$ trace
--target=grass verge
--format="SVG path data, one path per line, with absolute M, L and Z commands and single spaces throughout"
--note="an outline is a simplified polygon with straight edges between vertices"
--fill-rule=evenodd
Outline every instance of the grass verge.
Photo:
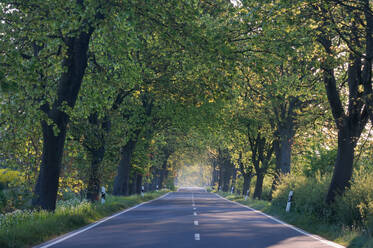
M 18 210 L 12 213 L 0 216 L 0 247 L 4 248 L 29 247 L 44 242 L 60 235 L 89 224 L 120 211 L 146 201 L 154 199 L 166 193 L 166 191 L 146 193 L 144 197 L 137 195 L 125 197 L 108 196 L 105 204 L 93 203 L 85 201 L 81 202 L 77 200 L 59 202 L 55 212 L 40 211 Z
M 306 231 L 317 235 L 326 239 L 340 244 L 350 248 L 373 248 L 373 237 L 366 234 L 361 230 L 341 225 L 328 223 L 320 219 L 313 216 L 309 216 L 295 212 L 285 213 L 285 206 L 281 208 L 272 205 L 270 201 L 256 200 L 249 198 L 245 200 L 244 196 L 222 192 L 219 192 L 218 194 L 232 201 L 237 202 L 275 217 L 285 222 L 293 225 Z

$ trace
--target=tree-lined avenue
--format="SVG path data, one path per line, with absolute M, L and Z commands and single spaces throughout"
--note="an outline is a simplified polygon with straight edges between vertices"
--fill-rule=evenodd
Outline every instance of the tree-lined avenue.
M 36 247 L 41 248 L 52 247 L 56 248 L 115 247 L 150 247 L 154 248 L 183 247 L 238 247 L 253 248 L 276 247 L 297 248 L 301 247 L 312 248 L 343 247 L 334 243 L 306 235 L 265 215 L 224 199 L 214 194 L 206 192 L 203 188 L 182 188 L 177 192 L 172 192 L 154 201 L 144 204 L 79 234 L 62 241 L 54 240 Z M 56 244 L 50 246 L 51 242 Z

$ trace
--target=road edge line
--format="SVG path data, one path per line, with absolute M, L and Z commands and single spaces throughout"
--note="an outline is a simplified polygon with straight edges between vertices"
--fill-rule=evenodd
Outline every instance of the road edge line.
M 246 208 L 250 209 L 250 210 L 260 214 L 277 222 L 294 230 L 302 234 L 312 238 L 328 245 L 332 247 L 339 248 L 346 248 L 346 247 L 331 241 L 325 239 L 316 235 L 309 233 L 299 228 L 280 220 L 275 217 L 271 216 L 256 209 L 250 207 L 246 205 L 242 204 L 238 202 L 232 201 L 221 196 L 215 193 L 214 194 L 220 198 L 238 205 Z
M 155 201 L 163 198 L 172 192 L 169 192 L 155 199 L 144 202 L 141 203 L 134 206 L 112 215 L 104 218 L 96 222 L 90 224 L 77 230 L 69 232 L 51 240 L 35 246 L 32 247 L 35 248 L 47 248 L 62 242 L 77 235 L 93 228 L 109 220 L 127 212 L 128 212 L 141 206 Z

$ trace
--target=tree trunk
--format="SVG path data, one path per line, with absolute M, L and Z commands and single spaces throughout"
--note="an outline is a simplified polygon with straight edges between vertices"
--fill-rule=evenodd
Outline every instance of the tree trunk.
M 264 177 L 264 173 L 261 172 L 257 174 L 257 178 L 256 182 L 255 187 L 253 198 L 256 199 L 261 199 L 263 183 Z
M 104 157 L 105 152 L 105 148 L 103 144 L 99 149 L 90 151 L 92 160 L 91 161 L 90 171 L 88 184 L 87 189 L 87 199 L 93 202 L 98 200 L 99 198 L 100 188 L 100 184 L 101 182 L 99 172 L 99 168 Z
M 167 177 L 167 165 L 168 159 L 170 155 L 171 154 L 165 154 L 165 158 L 163 162 L 161 172 L 160 170 L 159 183 L 159 189 L 163 188 L 164 179 Z
M 34 205 L 39 206 L 43 209 L 51 211 L 55 210 L 56 204 L 58 187 L 60 170 L 63 152 L 64 144 L 66 133 L 66 125 L 64 125 L 64 128 L 61 128 L 57 136 L 54 135 L 53 129 L 53 125 L 48 125 L 46 122 L 42 121 L 43 141 L 43 147 L 42 160 L 39 174 L 37 182 L 35 189 L 36 197 L 34 201 L 33 200 Z M 67 115 L 64 120 L 67 121 Z
M 212 167 L 213 170 L 212 175 L 211 185 L 212 187 L 216 185 L 215 184 L 218 182 L 219 173 L 217 169 L 217 166 L 215 162 L 213 162 Z
M 42 164 L 41 162 L 38 182 L 35 188 L 36 199 L 34 202 L 35 205 L 39 205 L 43 209 L 51 211 L 55 210 L 57 196 L 59 177 L 67 126 L 69 119 L 66 113 L 60 110 L 63 105 L 67 104 L 70 108 L 74 107 L 80 88 L 87 64 L 87 54 L 89 42 L 93 29 L 90 27 L 88 32 L 83 32 L 77 37 L 71 38 L 66 42 L 67 46 L 66 57 L 63 62 L 63 66 L 68 69 L 61 75 L 57 89 L 57 97 L 51 106 L 47 103 L 41 106 L 41 110 L 47 114 L 48 118 L 52 120 L 53 124 L 49 125 L 44 121 L 42 121 L 43 143 Z M 58 135 L 54 134 L 53 128 L 58 126 Z
M 251 175 L 243 174 L 244 181 L 242 195 L 246 195 L 248 190 L 249 190 L 251 182 L 252 177 Z
M 129 191 L 129 195 L 132 195 L 136 193 L 136 188 L 137 182 L 136 183 L 137 176 L 136 178 L 136 173 L 130 173 Z
M 218 190 L 221 190 L 223 185 L 223 167 L 220 163 L 219 165 L 219 169 L 218 174 L 219 172 L 218 176 L 219 174 L 218 186 Z
M 142 187 L 142 183 L 143 175 L 141 174 L 137 174 L 136 185 L 136 192 L 137 194 L 141 194 Z
M 279 180 L 281 174 L 286 174 L 290 173 L 291 169 L 291 160 L 292 142 L 295 132 L 290 124 L 287 128 L 283 128 L 279 130 L 279 134 L 278 138 L 274 143 L 274 148 L 276 159 L 276 163 L 275 174 L 271 189 L 270 199 L 272 199 L 272 195 L 274 191 L 277 187 Z
M 338 148 L 336 161 L 334 166 L 334 170 L 332 180 L 327 194 L 326 201 L 328 203 L 332 203 L 337 195 L 341 195 L 345 190 L 346 188 L 350 186 L 350 180 L 352 176 L 353 169 L 354 151 L 357 142 L 353 140 L 355 139 L 349 135 L 349 131 L 347 127 L 343 127 L 338 133 Z
M 237 171 L 234 165 L 233 164 L 232 175 L 233 173 L 232 178 L 231 189 L 233 186 L 233 194 L 236 190 L 236 183 Z
M 132 140 L 130 140 L 126 145 L 122 147 L 121 152 L 121 158 L 117 171 L 117 175 L 114 182 L 113 194 L 116 195 L 128 195 L 129 193 L 129 180 L 131 165 L 131 158 L 136 145 L 136 141 Z
M 231 168 L 229 168 L 229 165 L 227 161 L 226 161 L 224 166 L 223 175 L 223 185 L 222 189 L 224 192 L 228 192 L 229 191 L 230 181 L 232 174 Z

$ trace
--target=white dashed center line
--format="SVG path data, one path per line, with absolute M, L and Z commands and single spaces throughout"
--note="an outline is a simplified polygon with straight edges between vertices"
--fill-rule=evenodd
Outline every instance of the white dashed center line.
M 197 216 L 197 213 L 195 212 L 192 214 L 195 216 Z
M 200 234 L 199 233 L 195 233 L 194 237 L 195 235 L 195 240 L 200 240 Z
M 193 206 L 193 210 L 196 210 L 195 206 L 194 208 Z
M 197 226 L 199 225 L 198 221 L 194 221 L 194 225 Z

